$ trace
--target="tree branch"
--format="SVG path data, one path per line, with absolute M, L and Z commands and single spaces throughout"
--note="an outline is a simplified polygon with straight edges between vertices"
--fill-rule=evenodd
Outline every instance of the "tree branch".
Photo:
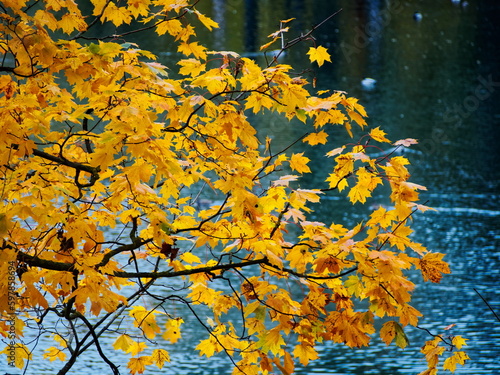
M 49 270 L 60 271 L 73 271 L 75 264 L 73 263 L 58 262 L 41 258 L 37 256 L 27 254 L 21 251 L 17 251 L 17 260 L 21 262 L 25 263 L 33 267 L 38 267 Z M 142 246 L 152 241 L 152 239 L 147 240 L 138 240 L 130 244 L 120 246 L 114 250 L 110 251 L 104 255 L 102 261 L 95 267 L 99 268 L 105 266 L 109 261 L 112 257 L 120 253 L 137 249 Z
M 258 264 L 264 265 L 272 268 L 277 272 L 284 272 L 297 277 L 306 279 L 323 280 L 338 278 L 356 271 L 357 266 L 337 275 L 331 276 L 318 276 L 299 273 L 287 268 L 280 268 L 270 263 L 268 258 L 261 258 L 252 260 L 235 263 L 220 264 L 215 266 L 202 267 L 177 271 L 147 272 L 135 272 L 117 271 L 106 275 L 122 278 L 148 278 L 152 279 L 167 278 L 190 275 L 200 273 L 210 273 L 215 271 L 232 269 L 245 267 Z M 59 271 L 70 271 L 74 270 L 74 264 L 58 262 L 42 259 L 35 256 L 29 255 L 22 252 L 18 252 L 17 259 L 22 262 L 26 263 L 31 266 L 38 267 L 45 269 Z M 121 247 L 106 254 L 104 259 L 96 267 L 102 267 L 108 262 L 111 257 L 122 252 L 136 249 L 137 244 L 122 245 Z
M 312 28 L 306 33 L 299 36 L 283 45 L 282 41 L 282 46 L 278 54 L 274 56 L 273 60 L 267 66 L 271 66 L 281 55 L 286 50 L 292 47 L 296 44 L 301 42 L 311 36 L 313 32 L 336 15 L 342 11 L 343 9 L 341 8 L 326 18 L 318 24 L 312 26 Z
M 70 161 L 61 157 L 56 156 L 37 149 L 33 149 L 33 153 L 34 155 L 54 162 L 63 165 L 73 168 L 78 171 L 84 171 L 90 173 L 91 176 L 89 182 L 86 184 L 78 184 L 82 187 L 92 186 L 99 178 L 100 167 L 94 167 L 87 165 Z
M 347 275 L 353 272 L 357 271 L 358 267 L 356 266 L 346 271 L 333 276 L 319 276 L 300 273 L 287 268 L 279 268 L 274 265 L 273 265 L 266 261 L 265 265 L 270 267 L 274 269 L 276 273 L 277 272 L 284 272 L 297 277 L 305 279 L 316 280 L 329 280 L 342 277 Z
M 58 271 L 71 271 L 75 268 L 73 263 L 66 263 L 53 261 L 40 258 L 36 256 L 30 255 L 20 251 L 17 254 L 17 261 L 25 263 L 33 267 L 39 267 L 43 269 Z
M 267 258 L 262 258 L 258 259 L 252 260 L 237 263 L 220 264 L 215 266 L 202 267 L 172 272 L 173 271 L 153 272 L 134 272 L 116 271 L 112 274 L 109 275 L 122 278 L 150 278 L 154 279 L 163 278 L 163 277 L 168 278 L 188 275 L 200 273 L 209 273 L 220 270 L 226 270 L 244 267 L 259 264 L 265 264 L 269 265 L 269 262 Z
M 500 322 L 500 318 L 493 309 L 486 299 L 480 294 L 476 288 L 473 288 L 474 290 L 480 297 L 486 305 L 491 311 L 497 320 Z
M 117 366 L 107 358 L 107 357 L 102 350 L 102 349 L 99 342 L 99 338 L 96 334 L 95 332 L 95 328 L 87 319 L 84 315 L 79 312 L 76 312 L 77 316 L 82 320 L 87 327 L 92 336 L 93 340 L 94 343 L 98 352 L 102 359 L 106 362 L 113 372 L 114 375 L 119 375 L 120 373 Z
M 118 254 L 126 251 L 130 251 L 135 250 L 146 244 L 153 241 L 151 240 L 153 239 L 143 240 L 139 238 L 136 238 L 132 243 L 125 245 L 120 246 L 117 248 L 106 253 L 101 261 L 97 266 L 98 268 L 104 266 L 108 263 L 111 258 Z

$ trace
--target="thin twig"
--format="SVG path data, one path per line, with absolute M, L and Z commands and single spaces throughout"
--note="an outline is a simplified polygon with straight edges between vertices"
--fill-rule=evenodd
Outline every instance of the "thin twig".
M 493 309 L 486 299 L 480 294 L 476 288 L 473 288 L 474 290 L 480 297 L 487 306 L 491 311 L 497 320 L 500 322 L 500 318 Z

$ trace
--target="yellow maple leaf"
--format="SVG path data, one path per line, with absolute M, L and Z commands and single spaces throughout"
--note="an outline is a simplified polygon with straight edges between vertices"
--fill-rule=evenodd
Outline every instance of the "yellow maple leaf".
M 132 20 L 132 16 L 130 10 L 126 7 L 117 7 L 113 1 L 110 1 L 104 9 L 101 18 L 103 22 L 107 21 L 111 21 L 115 26 L 119 26 L 124 23 L 129 24 Z
M 67 346 L 67 341 L 61 336 L 57 334 L 53 336 L 55 342 L 56 341 L 61 347 L 66 348 Z
M 281 348 L 285 343 L 283 336 L 279 329 L 270 329 L 272 330 L 262 332 L 258 335 L 259 339 L 257 344 L 261 349 L 264 353 L 271 352 L 275 354 L 280 352 Z
M 58 23 L 59 28 L 63 30 L 64 33 L 69 34 L 75 30 L 79 31 L 86 30 L 87 24 L 82 16 L 78 14 L 72 13 L 67 13 L 62 16 Z
M 428 364 L 429 370 L 428 370 L 418 375 L 425 374 L 434 374 L 431 372 L 426 372 L 435 368 L 438 364 L 439 360 L 439 356 L 443 354 L 446 349 L 441 345 L 441 337 L 437 336 L 432 340 L 426 341 L 425 345 L 422 347 L 421 351 L 425 356 L 426 360 Z
M 273 100 L 267 96 L 255 93 L 250 94 L 246 100 L 245 108 L 249 109 L 253 108 L 253 112 L 256 113 L 260 111 L 261 109 L 266 108 L 270 108 L 275 104 Z
M 128 2 L 130 6 L 129 7 L 130 10 L 134 17 L 138 17 L 139 15 L 146 16 L 148 15 L 149 11 L 150 1 L 148 0 L 132 0 Z
M 415 326 L 418 324 L 418 319 L 423 316 L 422 315 L 418 310 L 411 306 L 407 304 L 400 304 L 397 309 L 399 318 L 399 323 L 400 321 L 401 325 L 405 326 L 409 324 Z
M 59 26 L 58 27 L 58 22 L 57 20 L 51 12 L 44 10 L 40 9 L 36 11 L 34 18 L 36 20 L 42 24 L 47 26 L 51 31 L 55 31 Z
M 286 352 L 285 353 L 284 361 L 284 365 L 280 364 L 279 358 L 273 358 L 272 362 L 273 361 L 276 367 L 280 370 L 283 375 L 289 375 L 293 374 L 294 370 L 294 364 L 290 354 Z
M 297 345 L 296 345 L 294 350 L 293 353 L 294 356 L 299 359 L 300 363 L 305 366 L 308 365 L 308 364 L 310 360 L 314 360 L 318 358 L 318 355 L 314 347 L 303 342 Z
M 466 360 L 471 358 L 464 352 L 460 351 L 456 352 L 451 356 L 444 361 L 443 368 L 444 370 L 448 370 L 454 373 L 456 369 L 456 365 L 459 364 L 464 365 Z
M 214 21 L 208 17 L 199 12 L 195 10 L 196 11 L 194 11 L 200 21 L 205 27 L 211 31 L 213 27 L 214 28 L 218 28 L 219 27 L 218 23 Z
M 180 318 L 176 318 L 178 319 L 169 319 L 165 324 L 166 329 L 162 337 L 166 340 L 170 341 L 172 343 L 176 343 L 181 337 L 181 331 L 180 327 L 184 321 Z
M 219 343 L 212 337 L 209 338 L 201 341 L 198 344 L 195 349 L 199 351 L 200 356 L 205 355 L 206 357 L 210 357 L 214 355 L 214 353 L 219 353 L 222 349 Z
M 444 274 L 448 274 L 451 273 L 448 263 L 442 260 L 445 254 L 437 253 L 426 253 L 419 261 L 419 266 L 425 281 L 429 280 L 435 283 L 439 283 Z
M 155 62 L 147 62 L 142 64 L 149 69 L 153 73 L 159 78 L 162 76 L 167 78 L 168 74 L 166 71 L 167 68 L 163 65 L 159 63 Z M 130 113 L 130 115 L 134 115 L 134 113 Z
M 328 134 L 322 130 L 320 132 L 314 133 L 309 134 L 308 136 L 303 139 L 303 142 L 307 142 L 311 145 L 322 144 L 326 144 L 327 142 Z
M 396 218 L 394 211 L 387 211 L 384 207 L 380 206 L 377 210 L 373 211 L 370 215 L 371 218 L 368 220 L 367 225 L 380 225 L 380 227 L 385 228 L 389 227 Z
M 117 338 L 113 344 L 113 348 L 116 350 L 121 350 L 125 352 L 127 352 L 129 348 L 134 342 L 132 338 L 126 334 L 122 334 Z
M 170 362 L 170 356 L 169 354 L 166 350 L 162 349 L 154 349 L 151 356 L 153 362 L 157 365 L 158 368 L 163 368 L 165 362 Z
M 205 71 L 206 66 L 199 61 L 199 60 L 192 58 L 188 59 L 183 59 L 176 63 L 182 67 L 179 69 L 179 73 L 183 75 L 190 75 L 191 77 L 195 77 L 199 75 L 201 72 Z
M 155 315 L 158 311 L 151 311 L 146 309 L 142 306 L 134 306 L 129 313 L 130 316 L 134 318 L 134 325 L 142 330 L 146 337 L 152 340 L 161 330 L 156 321 Z
M 197 42 L 188 43 L 186 42 L 182 42 L 178 47 L 178 51 L 182 53 L 187 56 L 192 55 L 196 57 L 196 58 L 200 58 L 204 60 L 206 59 L 206 52 L 207 48 L 201 45 Z
M 452 338 L 452 343 L 457 349 L 461 349 L 463 346 L 467 345 L 466 342 L 467 339 L 466 339 L 461 336 L 456 336 Z
M 327 49 L 322 46 L 316 47 L 318 48 L 311 47 L 307 53 L 309 56 L 311 62 L 317 62 L 319 66 L 323 65 L 325 61 L 331 62 L 331 57 L 329 53 L 328 54 Z
M 355 122 L 362 128 L 368 124 L 366 122 L 360 113 L 353 111 L 351 111 L 347 110 L 349 118 Z M 348 131 L 351 137 L 353 136 L 351 131 L 348 128 Z
M 199 257 L 195 255 L 190 252 L 186 252 L 181 255 L 181 259 L 185 262 L 190 264 L 197 263 L 201 263 L 201 261 Z
M 156 27 L 156 31 L 158 35 L 163 35 L 168 32 L 169 34 L 173 36 L 177 36 L 179 34 L 183 31 L 183 26 L 181 22 L 177 19 L 172 19 L 170 20 L 166 20 L 162 22 L 159 23 Z
M 298 189 L 293 192 L 291 197 L 290 200 L 292 200 L 296 199 L 304 203 L 307 201 L 315 202 L 319 202 L 320 200 L 319 194 L 323 194 L 323 192 L 319 190 L 303 189 Z
M 366 168 L 363 167 L 358 169 L 356 173 L 357 178 L 357 182 L 355 186 L 351 190 L 348 195 L 352 203 L 360 202 L 365 203 L 367 197 L 370 197 L 373 190 L 382 181 L 379 177 L 375 176 L 367 171 Z M 357 154 L 351 154 L 354 156 Z
M 310 160 L 310 159 L 304 156 L 303 157 L 303 153 L 299 153 L 297 154 L 293 154 L 290 159 L 289 163 L 291 168 L 299 173 L 311 173 L 311 171 L 307 164 Z
M 139 353 L 143 351 L 147 348 L 147 345 L 143 342 L 141 342 L 133 341 L 129 347 L 126 352 L 129 353 L 131 353 L 132 356 L 136 356 Z
M 371 196 L 371 192 L 370 191 L 366 186 L 361 184 L 358 184 L 351 188 L 351 189 L 348 194 L 348 198 L 349 197 L 351 202 L 354 203 L 359 202 L 364 203 L 366 202 L 366 198 Z
M 386 133 L 378 127 L 373 129 L 369 132 L 370 137 L 379 142 L 385 142 L 390 143 L 390 140 L 385 137 Z
M 48 358 L 51 362 L 57 359 L 62 360 L 60 361 L 65 361 L 66 357 L 66 354 L 60 349 L 55 347 L 51 347 L 47 349 L 46 349 L 44 355 L 43 353 L 43 358 Z
M 340 191 L 341 191 L 349 185 L 346 178 L 342 177 L 340 177 L 335 173 L 331 173 L 327 179 L 324 181 L 329 182 L 329 187 L 332 188 L 337 188 L 339 192 Z
M 128 363 L 127 366 L 130 370 L 131 375 L 132 374 L 140 374 L 144 373 L 145 370 L 147 365 L 151 365 L 153 362 L 151 356 L 142 356 L 135 358 L 131 358 Z
M 24 361 L 26 360 L 30 361 L 32 360 L 32 356 L 31 352 L 28 347 L 27 348 L 24 344 L 18 343 L 17 345 L 16 343 L 14 350 L 15 350 L 14 359 L 14 364 L 16 368 L 23 369 L 24 367 Z M 12 348 L 12 346 L 8 345 L 0 352 L 0 353 L 5 354 L 11 356 Z
M 48 308 L 48 303 L 44 296 L 40 292 L 34 285 L 28 285 L 26 288 L 25 292 L 22 294 L 23 298 L 27 298 L 28 299 L 31 306 L 40 306 L 44 308 Z
M 334 169 L 335 174 L 340 178 L 341 178 L 348 175 L 352 173 L 354 169 L 354 159 L 351 153 L 347 154 L 342 154 L 335 158 L 335 160 L 337 163 L 336 167 Z

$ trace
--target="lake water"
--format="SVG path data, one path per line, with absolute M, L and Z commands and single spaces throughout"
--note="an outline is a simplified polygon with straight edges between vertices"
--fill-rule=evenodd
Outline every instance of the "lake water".
M 258 46 L 265 43 L 267 35 L 278 29 L 278 20 L 293 17 L 291 37 L 299 34 L 339 9 L 344 9 L 314 34 L 318 43 L 329 49 L 333 62 L 304 76 L 317 75 L 319 88 L 343 90 L 358 98 L 368 111 L 370 126 L 381 126 L 391 139 L 416 138 L 420 143 L 407 154 L 412 162 L 412 181 L 427 186 L 428 190 L 420 198 L 438 210 L 414 216 L 415 239 L 433 250 L 445 253 L 453 272 L 439 284 L 418 284 L 413 303 L 425 316 L 420 326 L 441 334 L 443 327 L 455 323 L 452 333 L 468 338 L 469 364 L 456 370 L 460 374 L 500 374 L 500 325 L 474 288 L 500 313 L 500 119 L 500 1 L 387 1 L 213 0 L 202 0 L 198 7 L 221 23 L 221 29 L 203 37 L 212 47 L 254 55 L 259 59 Z M 320 359 L 306 369 L 298 369 L 297 374 L 378 374 L 383 375 L 416 374 L 424 369 L 425 364 L 418 350 L 429 336 L 415 328 L 408 332 L 411 342 L 405 350 L 387 347 L 375 336 L 373 346 L 359 350 L 347 349 L 337 345 L 326 345 L 320 348 Z M 192 346 L 192 340 L 200 334 L 197 326 L 187 327 L 180 345 L 165 348 L 171 352 L 172 364 L 153 374 L 230 374 L 230 364 L 224 356 L 208 360 L 198 357 Z M 361 206 L 353 210 L 343 199 L 332 199 L 315 208 L 316 220 L 325 220 L 332 215 L 346 223 L 360 221 L 366 212 Z M 298 136 L 289 132 L 286 121 L 270 117 L 260 130 L 274 137 L 276 142 L 286 144 Z M 93 352 L 77 363 L 71 374 L 106 374 L 110 371 Z M 305 53 L 310 45 L 306 43 L 288 52 L 283 62 L 310 69 Z M 60 365 L 36 358 L 30 367 L 29 374 L 53 374 Z M 158 39 L 139 42 L 165 56 L 169 55 L 167 46 Z M 374 89 L 368 92 L 360 82 L 368 76 L 376 81 Z M 380 196 L 373 196 L 372 204 L 389 204 Z M 320 164 L 323 153 L 307 155 Z M 319 177 L 308 180 L 312 185 L 319 182 Z

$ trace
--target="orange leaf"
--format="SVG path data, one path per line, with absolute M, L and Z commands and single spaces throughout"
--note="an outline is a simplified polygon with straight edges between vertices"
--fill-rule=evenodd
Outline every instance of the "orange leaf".
M 403 329 L 400 324 L 394 321 L 387 321 L 383 326 L 380 331 L 380 335 L 383 341 L 388 345 L 396 338 L 396 345 L 404 349 L 408 345 L 409 341 Z
M 439 283 L 444 273 L 445 274 L 451 274 L 448 263 L 442 260 L 445 254 L 437 253 L 426 253 L 419 261 L 419 265 L 425 282 L 429 280 L 435 283 Z

